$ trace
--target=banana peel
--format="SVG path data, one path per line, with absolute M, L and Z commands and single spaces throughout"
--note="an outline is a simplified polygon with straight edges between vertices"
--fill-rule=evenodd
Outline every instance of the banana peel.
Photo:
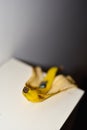
M 55 94 L 63 91 L 73 87 L 77 87 L 77 85 L 76 85 L 74 80 L 73 80 L 71 76 L 65 76 L 61 74 L 57 76 L 56 76 L 54 80 L 51 88 L 48 93 L 49 94 Z
M 44 76 L 42 70 L 38 65 L 37 67 L 33 68 L 32 69 L 32 74 L 30 78 L 26 83 L 26 86 L 29 86 L 30 88 L 30 86 L 34 88 L 37 88 L 40 84 L 42 81 Z
M 39 67 L 34 67 L 36 68 L 32 68 L 32 75 L 30 79 L 26 82 L 25 86 L 22 91 L 23 95 L 25 96 L 28 101 L 35 102 L 41 102 L 50 97 L 58 93 L 73 87 L 77 87 L 77 84 L 76 86 L 75 82 L 71 76 L 65 76 L 61 74 L 57 75 L 56 75 L 58 71 L 58 67 L 54 67 L 50 68 L 45 76 L 44 77 L 43 72 L 41 68 Z

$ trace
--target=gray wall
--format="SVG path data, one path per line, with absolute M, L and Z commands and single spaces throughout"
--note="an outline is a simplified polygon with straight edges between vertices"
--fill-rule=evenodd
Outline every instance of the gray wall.
M 13 56 L 17 57 L 29 62 L 46 66 L 59 65 L 63 65 L 66 70 L 69 71 L 74 69 L 75 68 L 86 68 L 87 64 L 87 55 L 86 34 L 86 5 L 85 1 L 79 0 L 71 0 L 73 1 L 67 0 L 0 0 L 0 63 Z

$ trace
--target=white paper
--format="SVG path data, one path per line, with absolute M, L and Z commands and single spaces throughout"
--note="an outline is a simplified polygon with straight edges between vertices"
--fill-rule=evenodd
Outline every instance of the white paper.
M 73 110 L 81 98 L 84 93 L 84 91 L 80 89 L 76 88 L 73 88 L 60 93 L 52 97 L 51 97 L 44 101 L 40 103 L 32 103 L 26 100 L 26 99 L 22 94 L 22 90 L 26 81 L 28 80 L 30 76 L 32 71 L 30 66 L 16 59 L 11 59 L 2 66 L 1 65 L 0 72 L 0 130 L 59 130 L 62 126 Z

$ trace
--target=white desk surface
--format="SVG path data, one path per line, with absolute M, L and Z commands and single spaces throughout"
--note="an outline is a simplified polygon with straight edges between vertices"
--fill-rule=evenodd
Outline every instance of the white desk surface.
M 73 88 L 68 90 L 64 92 L 62 92 L 52 97 L 51 97 L 43 102 L 39 103 L 32 103 L 26 100 L 24 96 L 22 94 L 22 90 L 24 86 L 25 83 L 28 79 L 31 74 L 31 67 L 28 65 L 16 59 L 11 59 L 2 66 L 0 68 L 0 130 L 59 130 L 62 126 L 73 110 L 81 98 L 83 96 L 84 92 L 83 90 L 77 88 Z

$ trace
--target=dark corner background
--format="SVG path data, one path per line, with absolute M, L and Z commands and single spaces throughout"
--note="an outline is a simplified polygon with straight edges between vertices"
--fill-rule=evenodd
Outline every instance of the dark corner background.
M 40 65 L 44 68 L 48 68 L 51 66 L 55 65 L 60 66 L 61 64 L 64 68 L 64 73 L 71 74 L 74 78 L 81 89 L 85 90 L 85 93 L 81 101 L 80 101 L 78 109 L 76 119 L 75 117 L 75 122 L 73 126 L 73 130 L 82 129 L 87 129 L 87 123 L 86 125 L 87 115 L 87 98 L 86 94 L 87 88 L 87 1 L 81 0 L 71 0 L 73 1 L 67 0 L 44 0 L 42 1 L 36 0 L 34 4 L 32 1 L 32 6 L 31 10 L 34 15 L 32 18 L 34 20 L 33 23 L 33 27 L 31 28 L 32 34 L 31 36 L 27 31 L 27 35 L 23 41 L 25 44 L 20 48 L 16 51 L 16 56 L 26 61 L 35 65 Z

